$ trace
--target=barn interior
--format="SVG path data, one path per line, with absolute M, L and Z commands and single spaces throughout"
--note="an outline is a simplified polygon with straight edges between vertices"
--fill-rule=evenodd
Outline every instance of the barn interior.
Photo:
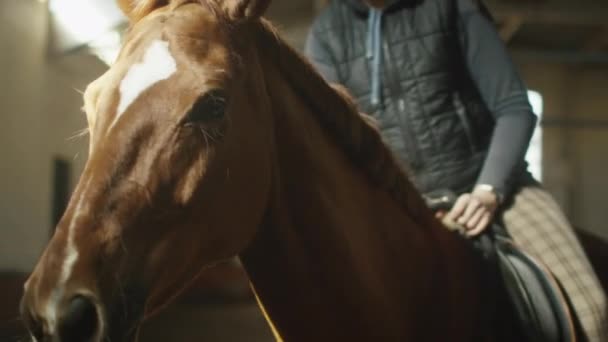
M 0 311 L 0 341 L 22 341 L 27 336 L 17 311 L 24 281 L 49 241 L 87 159 L 88 139 L 78 134 L 87 126 L 85 116 L 81 113 L 82 99 L 81 91 L 108 68 L 116 56 L 128 22 L 112 0 L 1 0 L 0 5 L 0 103 L 1 120 L 0 131 Z M 540 120 L 528 152 L 528 159 L 534 174 L 555 197 L 574 226 L 603 284 L 608 282 L 608 211 L 606 205 L 608 157 L 608 3 L 600 0 L 483 0 L 494 17 L 497 28 L 530 91 L 530 100 Z M 171 306 L 145 323 L 140 337 L 143 342 L 170 341 L 273 341 L 273 336 L 252 295 L 246 275 L 237 260 L 230 260 L 209 269 Z M 313 19 L 322 11 L 330 0 L 273 1 L 266 15 L 278 28 L 284 38 L 298 50 L 302 50 Z

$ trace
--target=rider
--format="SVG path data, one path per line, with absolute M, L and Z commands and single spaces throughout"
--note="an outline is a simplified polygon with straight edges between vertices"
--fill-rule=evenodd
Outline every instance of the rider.
M 519 245 L 542 260 L 552 271 L 566 290 L 589 341 L 607 341 L 608 329 L 606 325 L 607 299 L 568 221 L 554 200 L 529 173 L 524 158 L 536 121 L 527 98 L 527 91 L 493 25 L 486 9 L 475 0 L 333 0 L 314 22 L 306 44 L 306 54 L 328 81 L 344 85 L 356 98 L 361 109 L 375 117 L 385 140 L 408 166 L 414 182 L 422 193 L 449 187 L 461 194 L 452 209 L 445 215 L 466 227 L 470 236 L 477 235 L 487 227 L 495 215 L 499 213 L 507 230 Z

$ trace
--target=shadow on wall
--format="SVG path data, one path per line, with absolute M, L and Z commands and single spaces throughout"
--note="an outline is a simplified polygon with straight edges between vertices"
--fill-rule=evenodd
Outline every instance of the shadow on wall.
M 141 342 L 164 342 L 169 341 L 190 342 L 207 341 L 236 342 L 244 341 L 251 342 L 275 341 L 249 289 L 246 275 L 236 263 L 223 263 L 205 273 L 177 302 L 145 323 L 141 335 Z M 0 273 L 0 341 L 15 342 L 27 341 L 26 333 L 18 316 L 18 305 L 26 275 L 19 273 Z M 579 229 L 577 232 L 605 289 L 608 290 L 608 242 Z

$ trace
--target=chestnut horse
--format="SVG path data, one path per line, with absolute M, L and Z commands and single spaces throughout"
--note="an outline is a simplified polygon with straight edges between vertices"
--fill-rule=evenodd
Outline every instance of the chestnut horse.
M 441 227 L 373 127 L 357 110 L 349 96 L 327 84 L 304 58 L 287 45 L 261 17 L 269 0 L 123 0 L 119 4 L 132 23 L 116 63 L 86 89 L 84 100 L 90 135 L 90 155 L 77 186 L 53 237 L 26 284 L 21 311 L 34 341 L 135 341 L 143 318 L 167 304 L 207 266 L 238 254 L 276 338 L 288 341 L 495 341 L 499 326 L 486 323 L 509 321 L 493 315 L 479 260 L 465 241 Z

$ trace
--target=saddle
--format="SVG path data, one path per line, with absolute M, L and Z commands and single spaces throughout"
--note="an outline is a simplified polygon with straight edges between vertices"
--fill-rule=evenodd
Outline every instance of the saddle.
M 516 244 L 502 225 L 495 221 L 486 231 L 473 239 L 473 246 L 496 271 L 499 279 L 507 293 L 507 297 L 516 315 L 522 331 L 529 341 L 548 342 L 573 342 L 577 341 L 573 317 L 565 296 L 557 280 L 543 263 L 525 251 Z M 426 194 L 423 196 L 428 206 L 434 211 L 450 209 L 456 201 L 457 195 L 447 189 Z M 462 227 L 453 222 L 443 222 L 448 229 L 463 233 Z

